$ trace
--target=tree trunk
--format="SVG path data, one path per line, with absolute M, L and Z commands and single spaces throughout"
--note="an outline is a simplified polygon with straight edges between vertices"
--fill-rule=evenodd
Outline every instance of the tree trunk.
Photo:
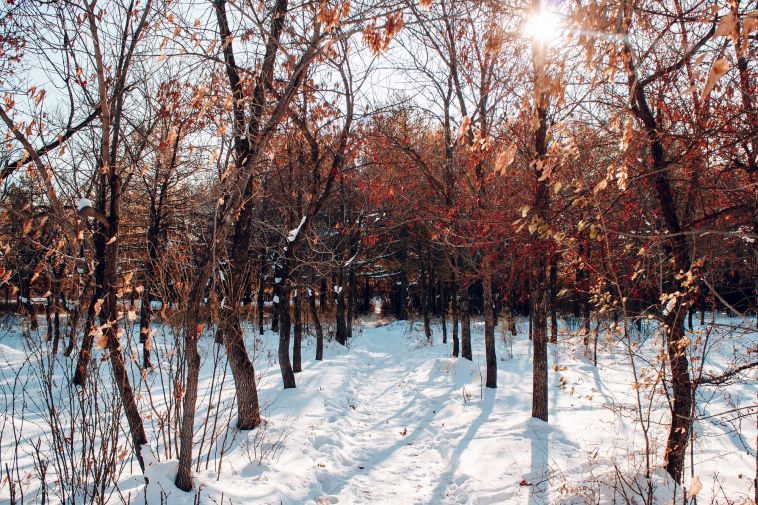
M 45 309 L 46 331 L 46 341 L 51 343 L 53 339 L 52 308 L 52 303 L 51 296 L 46 296 Z
M 308 291 L 308 299 L 310 314 L 314 325 L 316 336 L 316 355 L 315 359 L 319 361 L 323 360 L 323 348 L 324 342 L 323 333 L 316 307 L 316 297 L 314 291 L 309 288 Z
M 91 282 L 88 281 L 82 293 L 78 302 L 74 307 L 73 311 L 69 312 L 69 319 L 68 324 L 69 328 L 68 341 L 66 348 L 64 352 L 64 356 L 68 357 L 72 354 L 76 344 L 78 326 L 81 315 L 81 306 L 87 298 L 87 296 L 90 290 Z
M 152 309 L 151 304 L 151 279 L 146 276 L 140 302 L 140 317 L 139 328 L 140 342 L 143 346 L 143 360 L 142 364 L 143 368 L 147 369 L 151 367 L 150 355 L 151 347 L 151 335 L 152 331 L 151 324 Z
M 104 231 L 101 227 L 95 234 L 93 240 L 95 252 L 94 287 L 93 295 L 89 303 L 85 325 L 84 332 L 74 375 L 72 383 L 83 388 L 86 384 L 94 340 L 94 333 L 92 330 L 97 324 L 97 318 L 103 314 L 98 314 L 104 302 L 105 294 L 104 285 L 106 257 L 105 256 L 105 244 L 107 239 Z
M 442 281 L 440 287 L 442 301 L 441 302 L 440 320 L 442 329 L 442 343 L 447 345 L 447 336 L 448 334 L 446 324 L 446 315 L 448 308 L 447 283 L 444 281 Z
M 363 296 L 363 313 L 367 314 L 371 313 L 371 290 L 370 286 L 369 275 L 365 275 L 364 281 Z
M 667 472 L 676 482 L 681 483 L 685 460 L 685 455 L 691 429 L 692 393 L 683 321 L 686 308 L 680 296 L 674 299 L 674 305 L 664 317 L 664 325 L 667 335 L 667 351 L 671 374 L 671 385 L 672 393 L 671 412 L 672 420 L 664 456 Z M 629 89 L 634 101 L 633 111 L 644 125 L 650 148 L 650 153 L 653 163 L 648 174 L 653 179 L 659 210 L 671 236 L 670 241 L 674 266 L 673 275 L 680 272 L 689 272 L 691 268 L 691 261 L 688 243 L 675 208 L 675 199 L 668 177 L 669 163 L 658 126 L 658 121 L 648 105 L 644 87 L 637 83 L 638 78 L 632 65 L 628 73 Z M 676 283 L 672 278 L 672 286 Z
M 327 294 L 328 288 L 328 283 L 326 277 L 322 276 L 320 280 L 319 293 L 319 310 L 322 314 L 328 305 L 328 298 Z
M 257 309 L 258 331 L 260 335 L 264 335 L 264 319 L 265 305 L 264 301 L 265 291 L 265 250 L 262 250 L 260 257 L 261 262 L 258 277 L 258 288 L 256 301 L 257 305 Z
M 492 282 L 489 261 L 489 259 L 485 257 L 482 263 L 483 305 L 485 328 L 486 377 L 486 388 L 497 388 L 497 366 L 495 345 L 494 324 L 492 289 Z
M 407 255 L 407 237 L 408 233 L 407 226 L 403 225 L 400 230 L 400 249 L 398 253 L 398 261 L 400 265 L 400 269 L 397 283 L 396 314 L 396 320 L 407 320 L 407 299 L 408 283 L 406 267 Z
M 182 399 L 182 418 L 179 431 L 180 443 L 180 449 L 178 461 L 178 468 L 175 483 L 178 488 L 185 491 L 189 491 L 193 488 L 192 467 L 192 456 L 194 429 L 194 421 L 197 399 L 197 395 L 200 364 L 200 357 L 198 351 L 198 337 L 202 328 L 199 322 L 199 313 L 200 309 L 199 294 L 190 294 L 191 298 L 188 302 L 188 309 L 186 313 L 183 330 L 185 343 L 186 376 L 184 395 Z
M 281 284 L 281 278 L 274 278 L 274 286 L 273 290 L 274 294 L 272 311 L 272 315 L 271 330 L 274 332 L 278 332 L 279 330 L 280 301 L 282 296 L 280 284 Z
M 534 274 L 535 278 L 533 283 L 532 302 L 533 371 L 532 416 L 547 422 L 548 418 L 548 374 L 547 351 L 547 297 L 545 263 L 544 259 L 537 259 Z
M 353 322 L 355 310 L 355 302 L 357 289 L 356 286 L 356 278 L 352 266 L 348 268 L 348 288 L 347 295 L 346 318 L 346 333 L 347 339 L 353 338 Z
M 426 262 L 422 261 L 420 280 L 419 285 L 420 295 L 422 306 L 424 330 L 425 335 L 428 341 L 432 342 L 432 334 L 430 320 L 430 308 L 431 302 L 429 294 L 429 287 L 430 281 Z
M 533 356 L 533 373 L 532 416 L 548 422 L 548 376 L 547 367 L 548 363 L 547 348 L 548 337 L 547 332 L 548 297 L 547 268 L 548 238 L 540 236 L 539 230 L 535 236 L 534 262 L 532 274 L 531 293 Z M 547 134 L 548 130 L 547 113 L 549 105 L 549 95 L 544 91 L 547 87 L 546 55 L 545 42 L 534 38 L 532 42 L 532 60 L 534 71 L 535 116 L 537 127 L 534 132 L 534 157 L 531 164 L 531 168 L 536 185 L 534 200 L 534 218 L 548 223 L 550 203 L 548 183 L 543 172 L 543 163 L 548 151 L 548 143 Z M 533 0 L 533 8 L 539 12 L 541 5 L 541 0 Z
M 344 277 L 343 269 L 340 269 L 339 278 L 339 285 L 335 286 L 336 296 L 336 333 L 335 337 L 338 343 L 345 346 L 347 342 L 347 329 L 345 319 L 345 291 L 343 283 Z
M 260 424 L 260 411 L 254 365 L 251 360 L 246 349 L 243 332 L 237 311 L 229 310 L 223 310 L 217 334 L 222 339 L 234 381 L 237 403 L 237 428 L 241 430 L 253 430 Z M 226 300 L 237 303 L 233 296 L 228 296 Z
M 301 298 L 299 293 L 299 289 L 295 289 L 293 298 L 294 332 L 293 362 L 292 365 L 294 374 L 302 371 L 302 329 L 303 331 L 301 316 Z
M 462 286 L 460 290 L 461 294 L 460 304 L 461 318 L 461 357 L 472 361 L 471 335 L 470 312 L 469 303 L 470 299 L 467 287 Z
M 459 289 L 453 280 L 452 291 L 452 331 L 453 349 L 452 353 L 453 357 L 459 357 L 459 335 L 458 331 L 459 323 L 459 310 L 458 295 Z
M 558 331 L 557 308 L 557 257 L 554 253 L 551 257 L 549 276 L 550 311 L 551 325 L 550 343 L 557 343 Z
M 279 303 L 279 343 L 278 354 L 280 370 L 282 375 L 283 383 L 283 387 L 287 389 L 296 387 L 295 377 L 293 371 L 289 356 L 290 335 L 291 329 L 290 316 L 289 287 L 281 284 L 280 289 L 281 297 Z
M 52 289 L 52 306 L 54 323 L 53 338 L 53 354 L 57 354 L 59 347 L 61 338 L 60 315 L 63 305 L 62 301 L 61 278 L 63 275 L 65 267 L 65 263 L 61 262 L 59 266 L 54 269 L 54 275 Z

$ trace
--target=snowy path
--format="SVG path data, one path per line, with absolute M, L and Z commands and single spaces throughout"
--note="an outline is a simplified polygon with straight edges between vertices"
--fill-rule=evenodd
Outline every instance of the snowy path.
M 356 373 L 349 378 L 343 401 L 325 400 L 327 415 L 326 421 L 314 435 L 313 446 L 323 452 L 325 466 L 316 474 L 325 495 L 331 503 L 359 503 L 366 500 L 392 503 L 428 502 L 435 484 L 445 469 L 445 458 L 441 452 L 446 450 L 449 443 L 443 437 L 444 433 L 434 421 L 435 413 L 453 392 L 439 379 L 431 376 L 428 364 L 420 359 L 397 364 L 397 357 L 393 353 L 364 349 L 354 349 L 343 359 L 356 362 L 348 366 Z
M 343 394 L 324 399 L 324 418 L 313 427 L 309 444 L 318 451 L 313 457 L 317 467 L 316 476 L 321 492 L 315 498 L 315 503 L 480 503 L 502 503 L 513 500 L 525 503 L 543 503 L 540 489 L 520 485 L 523 479 L 543 475 L 547 467 L 545 443 L 548 435 L 536 433 L 527 418 L 521 415 L 499 416 L 499 423 L 495 423 L 493 414 L 498 403 L 497 392 L 480 388 L 478 364 L 439 355 L 440 348 L 421 347 L 400 358 L 409 342 L 403 339 L 368 341 L 364 339 L 347 353 L 332 358 L 328 366 L 335 377 L 345 375 Z M 512 388 L 514 399 L 524 390 L 520 387 Z M 544 443 L 534 448 L 534 440 Z M 390 342 L 403 348 L 388 347 Z M 503 417 L 511 421 L 503 424 Z

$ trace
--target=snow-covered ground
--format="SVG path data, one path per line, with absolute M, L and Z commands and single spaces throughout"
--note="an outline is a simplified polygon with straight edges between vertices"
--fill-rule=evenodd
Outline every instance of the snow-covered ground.
M 623 502 L 621 492 L 644 482 L 645 442 L 638 418 L 633 374 L 624 345 L 601 335 L 597 368 L 585 355 L 581 339 L 562 323 L 560 343 L 550 346 L 550 423 L 531 419 L 531 346 L 523 320 L 511 347 L 498 333 L 498 389 L 484 389 L 483 324 L 474 322 L 474 362 L 450 357 L 451 344 L 441 344 L 441 328 L 434 326 L 434 344 L 427 344 L 420 325 L 372 318 L 357 325 L 348 349 L 328 342 L 323 363 L 315 361 L 312 336 L 305 339 L 303 368 L 294 390 L 282 390 L 276 356 L 277 337 L 269 332 L 249 344 L 254 346 L 265 425 L 252 432 L 234 430 L 234 391 L 223 355 L 210 336 L 202 341 L 203 360 L 195 454 L 198 459 L 197 486 L 200 503 L 234 504 L 369 503 L 373 504 L 596 503 Z M 757 388 L 753 371 L 744 380 L 721 389 L 704 388 L 699 392 L 701 418 L 740 408 L 733 413 L 697 421 L 694 451 L 688 458 L 686 488 L 696 475 L 703 486 L 697 503 L 745 503 L 752 495 L 752 479 L 755 474 L 755 414 L 743 409 L 755 405 Z M 5 414 L 0 437 L 2 472 L 0 502 L 11 497 L 5 466 L 16 453 L 27 504 L 42 499 L 38 469 L 34 465 L 36 440 L 41 440 L 41 451 L 50 455 L 50 430 L 38 379 L 37 352 L 14 327 L 0 337 L 0 406 Z M 111 503 L 197 504 L 197 496 L 179 491 L 173 485 L 176 457 L 171 440 L 171 367 L 177 355 L 168 326 L 155 335 L 162 358 L 161 373 L 133 374 L 154 455 L 149 458 L 147 490 L 132 457 L 122 453 L 118 490 L 109 494 Z M 661 469 L 669 413 L 661 390 L 649 401 L 650 389 L 642 389 L 643 411 L 650 414 L 650 447 L 656 503 L 670 503 L 674 493 L 681 504 L 682 490 L 674 490 Z M 755 346 L 756 335 L 733 329 L 741 320 L 719 316 L 709 335 L 706 369 L 722 367 Z M 641 359 L 657 352 L 654 329 L 635 337 L 640 346 L 637 370 L 650 366 Z M 55 388 L 65 392 L 72 362 L 61 357 L 52 367 Z M 56 501 L 53 463 L 47 471 L 48 500 Z M 57 415 L 64 418 L 76 409 L 62 406 Z M 118 442 L 120 453 L 127 438 L 122 434 Z M 107 376 L 107 363 L 100 365 L 101 374 Z M 18 443 L 13 432 L 24 434 Z

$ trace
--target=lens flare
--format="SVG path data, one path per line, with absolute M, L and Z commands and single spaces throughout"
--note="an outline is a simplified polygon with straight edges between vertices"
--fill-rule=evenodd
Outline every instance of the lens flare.
M 523 27 L 523 32 L 525 36 L 543 44 L 547 44 L 556 41 L 561 35 L 562 26 L 561 19 L 557 14 L 549 10 L 541 9 L 541 10 L 531 13 Z

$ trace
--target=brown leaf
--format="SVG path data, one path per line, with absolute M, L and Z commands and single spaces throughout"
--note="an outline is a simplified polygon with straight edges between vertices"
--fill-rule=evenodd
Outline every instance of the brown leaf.
M 462 121 L 457 134 L 457 142 L 460 142 L 467 133 L 470 128 L 471 124 L 471 119 L 469 116 L 465 116 Z
M 603 179 L 596 185 L 593 191 L 594 194 L 596 195 L 607 187 L 608 183 L 607 179 Z
M 722 58 L 715 61 L 714 62 L 711 68 L 708 79 L 702 94 L 702 100 L 707 99 L 718 80 L 729 70 L 729 63 L 726 58 Z
M 494 171 L 496 174 L 503 175 L 513 162 L 515 157 L 516 151 L 517 148 L 515 144 L 512 144 L 499 154 L 496 160 L 495 165 Z
M 694 498 L 703 488 L 702 484 L 698 476 L 694 476 L 691 482 L 690 489 L 687 496 L 688 499 Z
M 737 25 L 735 14 L 731 13 L 722 18 L 717 27 L 714 33 L 714 38 L 723 36 L 727 36 L 731 35 L 734 31 Z
M 95 339 L 95 345 L 97 349 L 102 349 L 106 348 L 107 344 L 107 337 L 102 330 L 102 326 L 97 326 L 93 328 L 92 332 Z

